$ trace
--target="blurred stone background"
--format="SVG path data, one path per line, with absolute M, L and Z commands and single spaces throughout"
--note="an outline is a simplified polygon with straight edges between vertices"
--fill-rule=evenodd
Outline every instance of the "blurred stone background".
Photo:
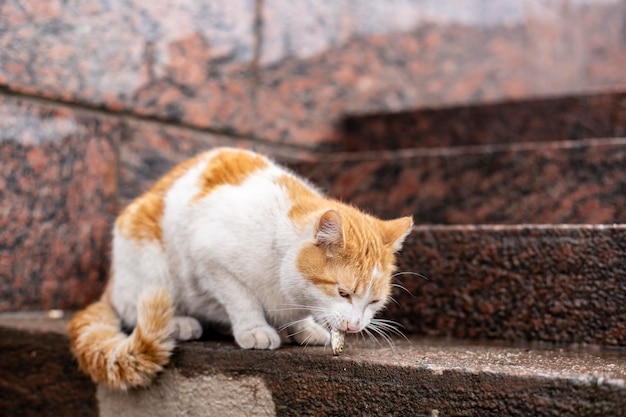
M 259 149 L 321 183 L 331 193 L 385 216 L 414 213 L 419 224 L 623 223 L 626 147 L 622 140 L 583 140 L 623 136 L 626 130 L 626 0 L 526 0 L 502 1 L 468 0 L 162 0 L 49 0 L 43 1 L 7 0 L 0 3 L 0 311 L 77 308 L 98 297 L 107 276 L 110 227 L 117 212 L 170 167 L 193 154 L 219 144 Z M 524 203 L 512 208 L 511 200 Z

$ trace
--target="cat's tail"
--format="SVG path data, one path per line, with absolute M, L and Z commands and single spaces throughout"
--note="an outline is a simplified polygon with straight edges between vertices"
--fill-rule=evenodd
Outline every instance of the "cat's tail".
M 137 323 L 132 333 L 127 335 L 121 331 L 121 322 L 112 306 L 105 297 L 77 313 L 68 325 L 71 348 L 82 370 L 91 376 L 94 382 L 102 383 L 115 390 L 126 390 L 130 388 L 147 385 L 169 360 L 174 347 L 174 342 L 169 333 L 169 324 L 173 315 L 173 308 L 171 299 L 166 289 L 156 289 L 143 294 L 138 301 L 137 310 Z

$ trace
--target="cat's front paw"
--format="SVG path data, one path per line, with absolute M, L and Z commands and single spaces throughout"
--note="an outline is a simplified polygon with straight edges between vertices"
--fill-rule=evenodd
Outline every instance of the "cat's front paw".
M 193 317 L 185 316 L 174 316 L 170 323 L 170 337 L 178 341 L 194 340 L 201 337 L 203 330 L 199 321 Z
M 293 327 L 293 339 L 301 345 L 326 345 L 330 343 L 330 334 L 327 329 L 310 319 L 311 320 L 306 320 Z
M 281 342 L 280 336 L 274 328 L 268 325 L 265 325 L 239 332 L 235 332 L 235 340 L 240 347 L 244 349 L 276 349 L 280 346 Z

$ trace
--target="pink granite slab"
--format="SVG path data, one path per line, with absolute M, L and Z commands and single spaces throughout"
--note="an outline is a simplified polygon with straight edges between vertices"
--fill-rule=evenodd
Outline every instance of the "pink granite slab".
M 38 2 L 3 2 L 0 11 L 0 86 L 16 92 L 131 113 L 264 140 L 313 148 L 340 149 L 339 127 L 345 116 L 372 114 L 552 96 L 571 96 L 597 91 L 623 91 L 626 87 L 626 49 L 623 32 L 624 3 L 619 0 L 566 0 L 559 2 L 430 1 L 426 2 L 335 1 L 187 0 L 169 3 L 132 0 L 67 3 L 56 1 Z
M 95 299 L 102 289 L 108 267 L 108 252 L 111 220 L 116 206 L 116 164 L 115 144 L 119 142 L 121 131 L 118 122 L 106 118 L 102 119 L 68 109 L 44 105 L 34 102 L 0 97 L 0 251 L 0 311 L 57 308 L 75 308 Z
M 518 224 L 585 223 L 594 224 L 626 222 L 626 139 L 619 138 L 589 140 L 430 149 L 410 149 L 391 152 L 348 153 L 320 156 L 317 162 L 297 164 L 297 170 L 325 188 L 332 195 L 384 217 L 413 214 L 417 224 Z

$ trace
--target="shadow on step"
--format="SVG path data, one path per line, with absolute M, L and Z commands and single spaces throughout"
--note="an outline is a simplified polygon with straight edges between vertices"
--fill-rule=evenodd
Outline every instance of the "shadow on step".
M 346 151 L 390 150 L 408 148 L 448 147 L 457 146 L 574 140 L 590 138 L 626 136 L 626 93 L 605 93 L 601 94 L 552 98 L 435 109 L 427 109 L 389 114 L 352 116 L 345 119 L 342 128 Z

